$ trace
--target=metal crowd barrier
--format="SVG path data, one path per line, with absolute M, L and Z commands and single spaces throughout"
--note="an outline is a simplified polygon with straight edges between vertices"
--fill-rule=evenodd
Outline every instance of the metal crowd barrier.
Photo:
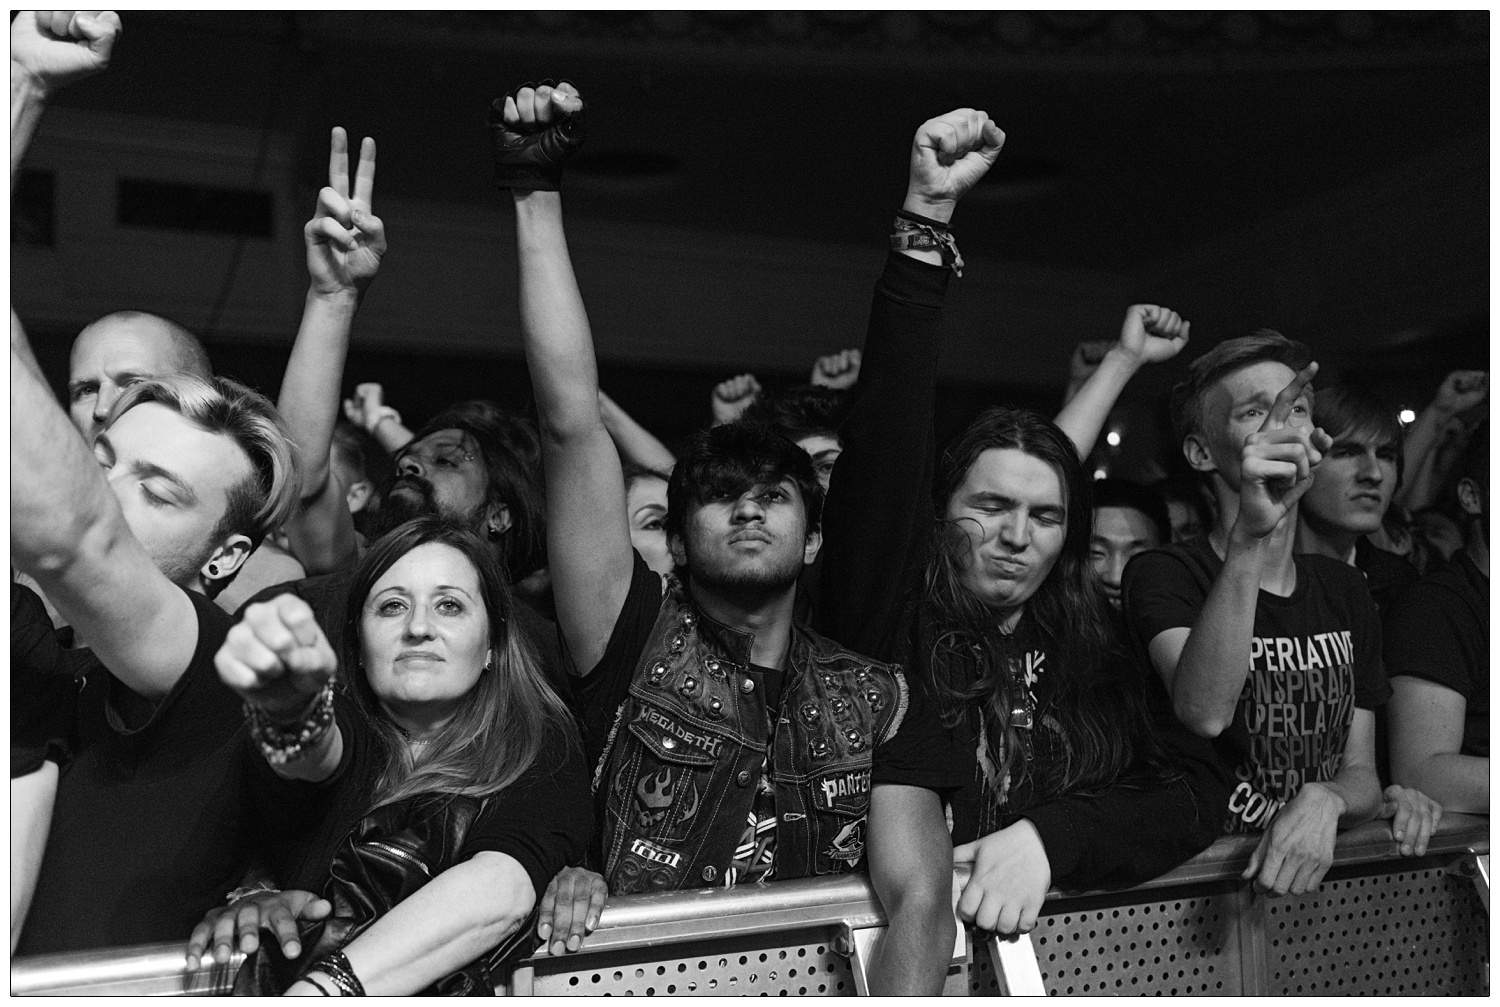
M 1240 878 L 1257 838 L 1225 837 L 1194 859 L 1152 882 L 1121 892 L 1051 893 L 1036 931 L 1015 941 L 961 929 L 945 990 L 948 995 L 1023 994 L 1484 994 L 1488 992 L 1488 817 L 1447 814 L 1423 858 L 1400 858 L 1386 822 L 1373 822 L 1341 835 L 1334 864 L 1317 893 L 1276 899 L 1258 895 Z M 611 899 L 579 952 L 553 958 L 543 951 L 517 967 L 504 992 L 514 995 L 718 995 L 722 994 L 851 995 L 864 992 L 864 964 L 878 955 L 885 918 L 865 877 L 843 876 Z M 188 972 L 181 944 L 38 956 L 12 963 L 12 993 L 20 995 L 132 994 L 197 995 L 227 992 L 240 960 Z

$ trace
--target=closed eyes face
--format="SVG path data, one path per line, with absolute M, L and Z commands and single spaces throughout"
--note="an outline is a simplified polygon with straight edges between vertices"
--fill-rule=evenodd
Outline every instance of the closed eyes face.
M 472 435 L 463 430 L 449 429 L 437 431 L 407 446 L 396 460 L 397 473 L 418 475 L 432 486 L 434 501 L 442 515 L 463 519 L 485 503 L 488 486 L 488 474 L 480 448 Z M 393 488 L 392 493 L 417 493 L 414 489 L 398 484 Z
M 174 583 L 186 585 L 215 545 L 214 532 L 227 511 L 229 492 L 254 474 L 251 462 L 231 437 L 207 432 L 161 403 L 149 402 L 131 407 L 94 441 L 94 452 L 134 537 Z
M 446 711 L 460 702 L 477 683 L 485 665 L 491 661 L 490 626 L 477 571 L 461 551 L 442 543 L 425 543 L 402 556 L 376 581 L 361 608 L 360 637 L 365 673 L 376 697 L 391 711 L 406 715 L 417 709 Z
M 949 500 L 945 515 L 968 536 L 968 552 L 960 580 L 985 605 L 1000 612 L 1014 613 L 1033 596 L 1050 573 L 1062 551 L 1067 532 L 1067 514 L 1061 479 L 1051 464 L 1017 449 L 995 448 L 981 452 Z

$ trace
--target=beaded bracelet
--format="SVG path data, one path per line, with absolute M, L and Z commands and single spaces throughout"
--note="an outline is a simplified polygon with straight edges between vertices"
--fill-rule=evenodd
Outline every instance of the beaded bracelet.
M 334 720 L 333 699 L 334 682 L 331 677 L 319 691 L 306 715 L 297 722 L 289 726 L 275 724 L 263 709 L 246 703 L 245 710 L 249 720 L 251 737 L 259 746 L 264 757 L 273 765 L 283 765 L 298 759 L 326 733 Z
M 944 265 L 952 269 L 956 276 L 962 277 L 963 261 L 951 232 L 941 222 L 902 210 L 897 211 L 889 246 L 894 250 L 920 250 L 935 249 L 939 251 Z
M 352 967 L 343 951 L 337 950 L 318 960 L 310 971 L 322 971 L 338 989 L 343 996 L 366 996 L 363 985 L 353 971 Z

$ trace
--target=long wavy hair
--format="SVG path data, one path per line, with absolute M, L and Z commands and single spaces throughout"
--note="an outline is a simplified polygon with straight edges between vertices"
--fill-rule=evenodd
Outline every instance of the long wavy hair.
M 925 597 L 934 622 L 928 663 L 950 727 L 977 709 L 984 722 L 991 763 L 1002 780 L 1008 773 L 1012 789 L 1026 784 L 1036 801 L 1068 793 L 1098 791 L 1118 781 L 1132 765 L 1158 777 L 1166 775 L 1167 757 L 1152 733 L 1140 684 L 1111 672 L 1122 657 L 1087 553 L 1092 517 L 1091 486 L 1072 442 L 1052 422 L 1029 410 L 996 407 L 986 410 L 943 448 L 935 471 L 935 540 L 925 577 Z M 946 519 L 948 503 L 985 450 L 1015 449 L 1043 461 L 1057 473 L 1063 490 L 1067 525 L 1062 550 L 1035 593 L 1027 600 L 1012 633 L 1002 633 L 996 613 L 964 586 L 963 576 L 971 559 L 970 541 L 960 521 Z M 1026 685 L 1017 678 L 1019 660 L 1028 648 L 1046 649 L 1049 704 L 1037 713 L 1056 719 L 1064 740 L 1058 760 L 1027 759 L 1028 747 L 1011 715 Z
M 514 604 L 506 576 L 491 547 L 470 530 L 439 516 L 424 516 L 406 522 L 375 542 L 357 567 L 352 580 L 342 642 L 354 699 L 371 725 L 380 767 L 371 798 L 371 809 L 417 794 L 434 793 L 483 797 L 505 789 L 533 766 L 550 732 L 560 733 L 568 744 L 580 745 L 571 713 L 546 680 L 534 646 L 513 620 Z M 364 605 L 374 585 L 395 562 L 416 547 L 431 543 L 448 545 L 464 555 L 476 571 L 488 620 L 494 666 L 481 674 L 454 717 L 438 731 L 420 755 L 414 754 L 402 729 L 390 719 L 370 685 L 364 666 L 361 627 Z

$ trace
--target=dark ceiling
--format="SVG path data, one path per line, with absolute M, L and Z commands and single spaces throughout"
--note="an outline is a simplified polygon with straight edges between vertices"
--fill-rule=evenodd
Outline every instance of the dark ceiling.
M 1483 12 L 1055 14 L 960 12 L 656 12 L 426 14 L 131 13 L 110 74 L 64 92 L 59 104 L 273 129 L 298 137 L 305 181 L 320 184 L 330 124 L 376 136 L 380 146 L 379 194 L 464 203 L 490 199 L 484 115 L 488 99 L 519 82 L 553 75 L 578 81 L 589 107 L 589 158 L 569 190 L 570 213 L 832 241 L 877 241 L 902 190 L 908 138 L 921 119 L 964 104 L 985 108 L 1009 134 L 1001 166 L 961 210 L 964 248 L 972 253 L 1048 265 L 1125 270 L 1488 129 L 1488 16 Z

